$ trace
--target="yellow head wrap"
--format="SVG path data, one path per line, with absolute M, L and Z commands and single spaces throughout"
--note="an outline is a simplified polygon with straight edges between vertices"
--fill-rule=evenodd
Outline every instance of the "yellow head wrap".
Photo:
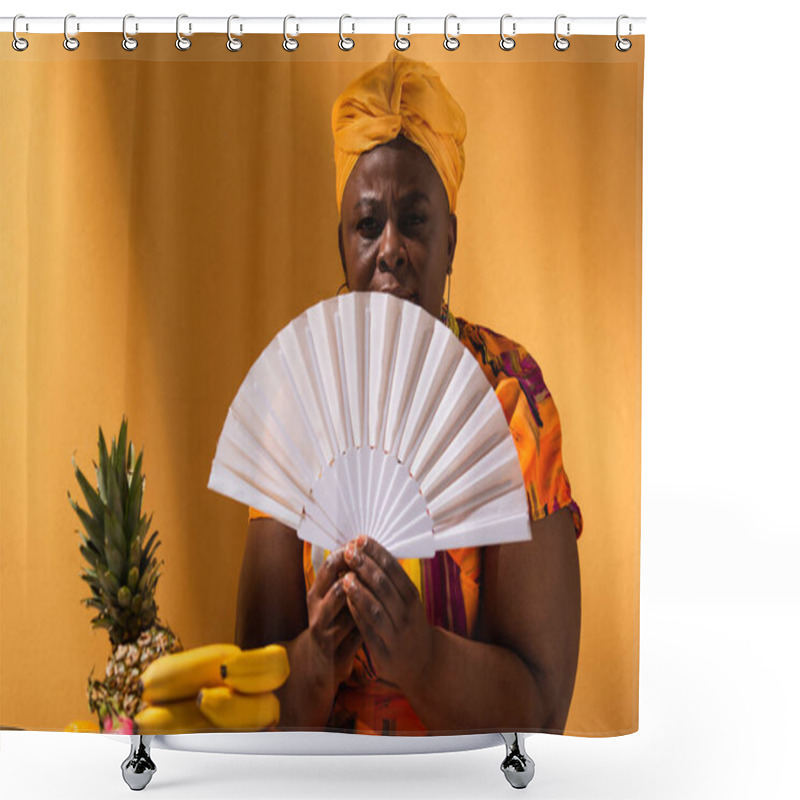
M 343 193 L 349 176 L 361 154 L 394 139 L 401 133 L 425 152 L 438 172 L 446 191 L 451 213 L 455 212 L 457 192 L 462 179 L 465 163 L 463 143 L 466 135 L 466 122 L 464 112 L 449 93 L 437 72 L 426 63 L 409 59 L 399 52 L 392 52 L 385 61 L 370 69 L 350 84 L 337 99 L 332 109 L 337 206 L 340 213 Z

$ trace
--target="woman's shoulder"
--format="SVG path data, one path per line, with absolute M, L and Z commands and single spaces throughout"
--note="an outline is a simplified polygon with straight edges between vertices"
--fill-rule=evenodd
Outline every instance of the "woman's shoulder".
M 507 336 L 487 326 L 471 322 L 461 317 L 456 317 L 459 328 L 459 340 L 469 349 L 479 362 L 494 388 L 504 379 L 514 379 L 519 381 L 526 396 L 533 407 L 549 396 L 540 365 L 523 345 Z
M 488 360 L 496 359 L 501 356 L 507 356 L 502 365 L 512 368 L 516 373 L 527 374 L 539 370 L 539 366 L 525 346 L 506 335 L 499 332 L 485 325 L 472 322 L 461 317 L 456 317 L 459 328 L 459 338 L 466 344 L 472 345 L 475 349 L 486 354 Z
M 572 498 L 571 487 L 564 468 L 561 450 L 562 435 L 560 418 L 553 399 L 544 382 L 540 366 L 527 349 L 518 342 L 488 327 L 457 317 L 460 340 L 476 359 L 495 390 L 509 424 L 519 458 L 533 520 L 538 520 L 563 507 L 570 507 L 577 536 L 582 532 L 583 524 L 581 510 Z

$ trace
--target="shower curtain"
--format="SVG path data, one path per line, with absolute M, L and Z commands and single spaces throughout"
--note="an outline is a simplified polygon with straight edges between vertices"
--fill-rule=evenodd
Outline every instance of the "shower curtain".
M 621 735 L 638 729 L 641 319 L 641 228 L 643 36 L 621 53 L 613 36 L 574 36 L 568 50 L 554 49 L 552 36 L 529 35 L 505 52 L 494 35 L 469 35 L 454 52 L 442 48 L 442 36 L 420 35 L 398 56 L 392 35 L 359 35 L 352 51 L 340 50 L 338 35 L 308 34 L 294 53 L 283 50 L 281 35 L 250 36 L 239 53 L 227 51 L 225 34 L 204 34 L 180 52 L 172 34 L 147 34 L 133 52 L 121 48 L 118 34 L 94 33 L 71 53 L 56 35 L 33 36 L 26 52 L 0 47 L 1 339 L 0 502 L 0 727 L 21 729 L 134 731 L 136 716 L 161 701 L 141 698 L 144 671 L 175 653 L 191 654 L 175 682 L 211 663 L 202 685 L 221 694 L 285 698 L 280 714 L 258 729 L 311 729 L 385 735 L 542 731 L 588 736 Z M 279 568 L 291 572 L 294 595 L 243 608 L 260 576 L 279 574 L 254 543 L 269 529 L 262 513 L 208 489 L 209 470 L 228 408 L 251 366 L 279 331 L 311 306 L 359 283 L 343 266 L 366 230 L 392 228 L 396 182 L 361 167 L 358 186 L 383 194 L 339 239 L 341 185 L 372 149 L 361 142 L 348 165 L 337 152 L 335 103 L 354 84 L 350 123 L 395 115 L 422 170 L 435 181 L 447 231 L 458 231 L 442 318 L 477 360 L 506 412 L 531 506 L 531 542 L 450 551 L 401 566 L 414 595 L 403 602 L 428 648 L 395 634 L 383 649 L 349 597 L 340 606 L 364 641 L 334 686 L 330 713 L 311 726 L 301 704 L 306 651 L 286 647 L 289 673 L 251 695 L 220 680 L 219 664 L 252 649 L 289 643 L 280 615 L 300 615 L 308 626 L 321 605 L 311 594 L 322 557 L 305 545 Z M 420 83 L 392 84 L 388 112 L 366 108 L 364 74 L 405 59 L 427 66 Z M 183 703 L 184 730 L 225 727 L 197 714 L 197 686 L 189 696 L 168 695 L 164 703 Z M 397 660 L 426 666 L 412 692 L 389 668 Z M 390 138 L 364 126 L 383 154 Z

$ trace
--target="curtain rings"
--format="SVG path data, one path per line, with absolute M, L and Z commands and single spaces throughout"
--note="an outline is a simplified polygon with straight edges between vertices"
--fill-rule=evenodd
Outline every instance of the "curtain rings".
M 460 23 L 456 22 L 456 36 L 454 37 L 450 36 L 448 32 L 448 21 L 452 18 L 457 18 L 457 14 L 449 14 L 445 16 L 444 25 L 444 38 L 443 47 L 449 51 L 455 51 L 460 45 L 460 41 L 457 37 L 460 32 Z
M 620 34 L 620 23 L 622 19 L 628 19 L 628 15 L 621 15 L 617 18 L 616 25 L 616 34 L 617 40 L 615 44 L 616 49 L 621 52 L 626 52 L 632 48 L 632 42 L 628 39 L 622 38 Z M 629 26 L 629 34 L 630 32 L 630 24 Z
M 76 50 L 79 46 L 79 40 L 75 37 L 70 36 L 68 33 L 68 22 L 69 18 L 75 18 L 76 14 L 70 13 L 65 16 L 64 21 L 64 40 L 63 44 L 64 48 L 70 51 Z M 79 31 L 79 25 L 78 23 L 77 31 Z
M 299 48 L 299 42 L 296 38 L 289 36 L 287 28 L 288 20 L 292 19 L 296 19 L 296 17 L 292 15 L 288 15 L 284 17 L 283 30 L 284 40 L 282 44 L 284 49 L 288 52 L 293 52 Z M 296 25 L 296 30 L 299 30 L 299 26 Z
M 338 45 L 341 50 L 345 51 L 349 51 L 353 49 L 355 45 L 355 41 L 351 38 L 343 36 L 343 23 L 345 19 L 353 19 L 349 14 L 345 14 L 340 17 L 339 24 L 339 40 Z M 355 27 L 353 23 L 352 32 L 354 32 Z
M 229 15 L 227 22 L 227 38 L 226 47 L 231 52 L 237 52 L 243 48 L 243 41 L 239 38 L 232 35 L 231 30 L 231 23 L 233 19 L 239 19 L 239 15 Z
M 509 51 L 513 49 L 516 43 L 514 39 L 512 38 L 515 33 L 515 23 L 512 22 L 512 37 L 509 37 L 504 34 L 504 23 L 507 18 L 511 18 L 513 14 L 504 14 L 500 20 L 500 38 L 499 45 L 502 50 Z
M 558 26 L 559 19 L 566 19 L 568 15 L 560 14 L 555 17 L 554 30 L 555 39 L 554 46 L 556 50 L 562 52 L 568 49 L 570 45 L 569 40 L 559 35 Z M 570 36 L 570 23 L 567 21 L 566 30 L 566 35 Z
M 12 23 L 12 36 L 13 34 L 12 46 L 16 51 L 21 52 L 27 49 L 29 42 L 25 39 L 18 36 L 16 30 L 17 20 L 21 18 L 26 18 L 21 13 L 14 16 Z
M 411 43 L 409 39 L 404 37 L 400 37 L 399 32 L 399 19 L 407 19 L 406 15 L 401 14 L 395 17 L 395 39 L 394 46 L 397 50 L 402 51 L 409 49 Z M 410 24 L 408 33 L 410 33 Z
M 121 45 L 124 50 L 129 51 L 135 50 L 138 46 L 138 40 L 134 37 L 129 36 L 127 33 L 127 20 L 130 18 L 134 18 L 134 14 L 127 14 L 123 17 L 122 26 L 122 31 L 123 37 Z
M 183 36 L 180 31 L 180 22 L 182 18 L 188 18 L 187 14 L 183 13 L 178 15 L 176 19 L 176 48 L 182 51 L 188 50 L 191 46 L 191 40 L 188 38 Z M 191 34 L 191 23 L 189 23 L 189 31 Z

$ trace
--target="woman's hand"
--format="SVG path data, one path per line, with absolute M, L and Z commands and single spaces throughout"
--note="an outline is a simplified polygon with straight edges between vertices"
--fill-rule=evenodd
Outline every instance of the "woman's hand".
M 344 559 L 344 550 L 340 548 L 330 554 L 321 567 L 307 596 L 308 616 L 308 647 L 309 669 L 326 696 L 334 697 L 339 685 L 348 678 L 352 670 L 355 655 L 362 642 L 361 635 L 348 609 L 346 598 L 342 585 L 342 575 L 348 569 Z
M 375 668 L 381 678 L 395 685 L 402 691 L 404 687 L 414 685 L 431 660 L 433 651 L 433 629 L 427 621 L 424 607 L 416 587 L 396 558 L 374 539 L 362 535 L 348 543 L 344 551 L 346 564 L 353 570 L 344 577 L 344 588 L 347 594 L 347 605 L 366 645 Z

